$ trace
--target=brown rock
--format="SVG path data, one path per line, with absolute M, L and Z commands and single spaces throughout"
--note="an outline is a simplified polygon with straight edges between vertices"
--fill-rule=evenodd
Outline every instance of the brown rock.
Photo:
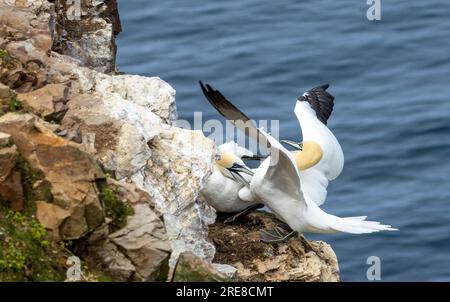
M 104 18 L 105 18 L 111 22 L 113 26 L 113 30 L 115 35 L 119 34 L 122 30 L 119 12 L 118 9 L 117 1 L 115 0 L 107 0 L 103 2 L 105 2 L 107 7 L 105 9 L 100 15 Z
M 96 266 L 101 266 L 103 270 L 116 281 L 166 281 L 168 268 L 168 260 L 170 252 L 170 248 L 161 217 L 162 215 L 154 209 L 150 196 L 146 193 L 137 188 L 134 184 L 123 181 L 117 181 L 107 177 L 108 188 L 114 191 L 119 200 L 133 206 L 134 214 L 127 217 L 127 223 L 123 228 L 108 236 L 108 225 L 106 224 L 98 228 L 89 235 L 88 241 L 89 245 L 85 254 L 85 258 L 93 259 Z
M 10 146 L 12 147 L 8 147 L 0 149 L 0 183 L 2 183 L 10 174 L 16 163 L 17 155 L 18 157 L 17 147 L 15 146 Z
M 115 32 L 120 31 L 120 23 L 117 11 L 117 5 L 115 0 L 93 2 L 88 0 L 80 0 L 81 8 L 78 13 L 78 16 L 74 16 L 72 5 L 68 5 L 65 1 L 55 0 L 56 24 L 53 38 L 53 50 L 63 54 L 68 55 L 80 61 L 83 66 L 88 66 L 98 71 L 107 73 L 115 71 L 115 59 L 116 53 Z
M 114 281 L 123 282 L 129 281 L 133 280 L 133 278 L 136 272 L 135 268 L 131 261 L 118 250 L 117 246 L 110 242 L 106 240 L 103 244 L 99 244 L 88 246 L 86 253 L 87 257 L 91 263 L 89 264 L 92 266 L 99 266 L 100 264 L 100 269 L 108 274 Z
M 47 1 L 25 1 L 27 6 L 19 6 L 19 1 L 0 1 L 0 47 L 8 52 L 0 58 L 0 81 L 6 84 L 18 92 L 28 92 L 34 89 L 42 87 L 45 84 L 47 76 L 44 68 L 36 69 L 31 65 L 37 60 L 42 60 L 48 57 L 47 52 L 51 50 L 52 42 L 50 29 L 52 28 L 51 23 L 51 4 Z
M 40 87 L 44 84 L 45 80 L 43 78 L 43 74 L 34 72 L 29 68 L 27 62 L 30 58 L 27 54 L 23 54 L 23 48 L 21 48 L 13 43 L 10 43 L 7 48 L 8 50 L 12 49 L 12 52 L 8 51 L 4 57 L 0 57 L 0 81 L 7 85 L 9 87 L 17 92 L 27 92 Z M 13 49 L 14 46 L 19 47 L 18 49 Z M 18 58 L 14 57 L 18 55 Z M 23 59 L 19 57 L 24 57 Z M 45 74 L 44 78 L 46 78 Z
M 48 25 L 49 20 L 49 15 L 44 13 L 49 7 L 47 1 L 15 1 L 15 6 L 5 4 L 0 2 L 0 23 L 6 27 L 6 33 L 11 40 L 17 40 L 19 41 L 28 39 L 39 51 L 46 52 L 50 50 L 52 45 L 51 40 L 50 29 Z M 20 5 L 21 2 L 27 2 L 27 5 Z
M 132 262 L 136 269 L 137 275 L 137 279 L 148 281 L 155 281 L 168 270 L 168 261 L 170 254 L 170 247 L 164 227 L 164 225 L 157 215 L 146 204 L 137 204 L 133 206 L 134 211 L 134 215 L 128 217 L 127 225 L 122 229 L 108 236 L 112 242 L 117 245 Z
M 36 217 L 39 221 L 46 229 L 50 231 L 49 234 L 55 241 L 59 240 L 59 228 L 66 218 L 70 216 L 71 213 L 57 206 L 44 201 L 36 201 Z
M 137 203 L 146 204 L 153 211 L 158 218 L 162 219 L 163 214 L 156 209 L 155 205 L 152 198 L 149 193 L 142 190 L 137 187 L 134 183 L 130 182 L 122 181 L 118 181 L 111 178 L 107 178 L 107 182 L 109 186 L 116 188 L 117 194 L 120 199 L 124 202 L 131 204 L 139 204 Z
M 161 120 L 155 115 L 141 107 L 122 99 L 116 98 L 102 98 L 97 95 L 81 94 L 72 98 L 68 104 L 69 109 L 63 118 L 61 128 L 66 138 L 82 144 L 88 152 L 96 157 L 108 171 L 113 172 L 118 179 L 129 177 L 144 166 L 152 154 L 146 142 L 159 133 Z
M 23 104 L 27 108 L 31 109 L 32 112 L 42 117 L 46 118 L 52 115 L 59 113 L 65 109 L 64 106 L 67 101 L 68 97 L 69 88 L 67 86 L 60 84 L 49 84 L 41 88 L 27 93 L 20 93 L 16 96 Z
M 4 181 L 0 183 L 0 196 L 7 201 L 11 210 L 15 211 L 19 211 L 23 210 L 23 190 L 21 180 L 21 174 L 17 171 L 13 171 Z
M 238 269 L 237 275 L 238 281 L 339 281 L 339 270 L 336 256 L 329 245 L 320 241 L 308 241 L 302 236 L 290 239 L 287 243 L 277 244 L 267 244 L 259 241 L 259 233 L 261 229 L 273 229 L 276 224 L 272 214 L 261 212 L 254 212 L 243 218 L 239 224 L 230 225 L 217 222 L 210 227 L 209 237 L 215 244 L 217 251 L 214 262 L 232 265 Z
M 180 254 L 180 255 L 175 268 L 172 280 L 174 282 L 225 282 L 230 280 L 226 275 L 219 273 L 213 265 L 190 252 L 184 252 Z
M 4 85 L 5 84 L 0 83 L 0 99 L 9 99 L 11 96 L 11 92 L 8 86 Z
M 69 212 L 69 216 L 60 227 L 60 235 L 62 239 L 68 240 L 80 238 L 103 223 L 104 219 L 104 213 L 102 205 L 97 195 L 96 180 L 104 178 L 103 172 L 92 157 L 79 149 L 76 144 L 71 143 L 56 135 L 35 117 L 29 114 L 8 113 L 0 117 L 0 130 L 11 135 L 21 154 L 34 170 L 40 171 L 45 181 L 49 185 L 54 204 Z
M 11 142 L 11 136 L 8 134 L 1 132 L 0 133 L 0 148 L 7 147 Z
M 4 133 L 0 132 L 0 197 L 6 201 L 7 201 L 10 208 L 15 211 L 19 211 L 23 209 L 23 191 L 20 172 L 14 170 L 14 169 L 18 155 L 17 147 L 13 145 L 9 147 L 1 147 L 10 144 L 10 136 Z

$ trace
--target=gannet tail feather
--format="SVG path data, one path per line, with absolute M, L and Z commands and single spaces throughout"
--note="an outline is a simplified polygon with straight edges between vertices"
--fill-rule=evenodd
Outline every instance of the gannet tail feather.
M 367 216 L 349 217 L 340 217 L 326 213 L 314 204 L 310 203 L 308 208 L 310 212 L 307 216 L 308 224 L 308 231 L 319 233 L 331 233 L 342 232 L 354 234 L 361 234 L 372 233 L 382 231 L 394 231 L 398 230 L 389 225 L 384 225 L 376 221 L 366 221 Z
M 366 221 L 365 219 L 361 219 L 361 217 L 350 217 L 342 218 L 335 216 L 329 215 L 333 217 L 330 226 L 333 230 L 340 232 L 344 232 L 354 234 L 359 234 L 372 233 L 382 231 L 396 231 L 397 229 L 391 227 L 391 225 L 384 225 L 379 222 L 375 221 Z
M 363 221 L 367 219 L 367 216 L 357 216 L 353 217 L 346 217 L 342 219 L 354 219 Z

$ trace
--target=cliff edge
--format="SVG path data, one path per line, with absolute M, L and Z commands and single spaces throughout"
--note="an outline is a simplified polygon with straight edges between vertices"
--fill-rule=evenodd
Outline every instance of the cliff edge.
M 71 280 L 69 272 L 80 271 L 72 277 L 76 281 L 223 281 L 231 280 L 258 281 L 339 281 L 336 257 L 327 243 L 307 242 L 302 236 L 277 246 L 266 245 L 258 241 L 256 234 L 259 227 L 272 223 L 268 213 L 254 213 L 234 225 L 223 225 L 216 221 L 216 212 L 199 198 L 199 191 L 210 174 L 215 155 L 215 145 L 200 132 L 175 127 L 177 116 L 174 88 L 159 78 L 117 73 L 115 36 L 122 30 L 116 0 L 91 1 L 82 0 L 80 8 L 61 0 L 0 0 L 0 281 L 26 281 Z

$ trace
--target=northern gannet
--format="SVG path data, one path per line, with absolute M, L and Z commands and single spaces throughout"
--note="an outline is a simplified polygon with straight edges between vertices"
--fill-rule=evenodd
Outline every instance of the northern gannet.
M 248 150 L 239 146 L 236 142 L 230 141 L 218 147 L 220 153 L 218 158 L 213 165 L 213 171 L 202 189 L 200 193 L 207 202 L 219 212 L 226 213 L 237 213 L 226 220 L 227 223 L 233 221 L 238 217 L 253 209 L 260 207 L 257 199 L 250 194 L 243 194 L 239 195 L 240 190 L 249 185 L 254 172 L 246 166 L 242 159 L 243 157 L 255 159 L 256 157 Z
M 292 142 L 284 141 L 297 149 L 293 154 L 297 164 L 297 168 L 301 171 L 300 176 L 303 194 L 318 205 L 322 205 L 326 201 L 328 183 L 338 177 L 342 172 L 344 165 L 344 155 L 341 146 L 336 138 L 326 125 L 334 106 L 334 97 L 326 91 L 329 85 L 323 85 L 314 88 L 306 92 L 301 96 L 297 100 L 294 111 L 300 125 L 303 139 L 302 143 L 293 144 Z
M 283 237 L 278 232 L 280 239 L 286 239 L 298 232 L 327 233 L 344 232 L 356 234 L 371 233 L 386 230 L 397 230 L 388 225 L 383 225 L 378 222 L 365 220 L 367 216 L 341 218 L 325 212 L 318 207 L 325 201 L 328 181 L 337 177 L 342 171 L 344 160 L 342 150 L 337 140 L 325 124 L 332 111 L 332 104 L 325 96 L 327 85 L 315 88 L 302 95 L 298 100 L 295 107 L 295 113 L 301 125 L 303 134 L 303 142 L 302 151 L 291 153 L 274 138 L 262 129 L 258 129 L 253 123 L 247 123 L 251 120 L 216 90 L 209 85 L 205 86 L 201 84 L 203 91 L 213 106 L 227 119 L 238 127 L 249 127 L 253 129 L 239 129 L 248 135 L 257 134 L 252 138 L 257 140 L 260 145 L 270 150 L 270 156 L 259 166 L 251 180 L 249 188 L 243 188 L 258 198 L 294 231 Z M 235 123 L 240 120 L 245 123 Z M 318 90 L 322 95 L 317 95 Z

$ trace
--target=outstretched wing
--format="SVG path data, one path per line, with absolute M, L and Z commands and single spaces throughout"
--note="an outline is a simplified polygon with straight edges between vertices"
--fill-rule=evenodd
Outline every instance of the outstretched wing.
M 327 189 L 329 182 L 337 177 L 341 173 L 343 166 L 343 155 L 342 150 L 337 140 L 331 132 L 326 126 L 322 126 L 318 127 L 314 124 L 302 123 L 302 108 L 301 102 L 307 102 L 315 112 L 318 119 L 325 125 L 332 112 L 334 104 L 334 97 L 325 90 L 330 86 L 327 84 L 312 89 L 306 92 L 299 98 L 294 111 L 297 118 L 302 129 L 303 135 L 303 139 L 320 140 L 320 144 L 323 149 L 324 153 L 323 157 L 318 164 L 301 172 L 300 177 L 303 188 L 304 195 L 315 203 L 320 206 L 325 202 L 327 195 Z M 303 114 L 310 114 L 304 112 Z
M 297 99 L 301 102 L 308 102 L 313 110 L 316 112 L 316 115 L 319 120 L 326 125 L 327 121 L 331 114 L 334 106 L 334 97 L 325 90 L 329 88 L 329 84 L 324 85 L 320 86 L 310 89 Z
M 260 133 L 254 122 L 243 113 L 235 106 L 231 102 L 227 100 L 219 90 L 216 90 L 208 84 L 204 85 L 200 80 L 200 85 L 203 92 L 205 96 L 212 106 L 223 116 L 247 136 L 257 141 L 260 146 L 266 149 L 268 146 L 266 138 L 262 135 Z
M 286 149 L 274 138 L 263 130 L 258 128 L 252 123 L 250 135 L 254 134 L 253 138 L 258 140 L 258 143 L 264 142 L 264 147 L 268 147 L 270 151 L 270 159 L 269 166 L 262 181 L 258 187 L 259 195 L 277 202 L 277 196 L 288 196 L 292 202 L 296 202 L 302 207 L 306 207 L 306 203 L 302 192 L 299 174 L 295 161 L 291 153 Z M 247 129 L 239 128 L 241 123 L 234 123 L 240 120 L 246 122 L 251 121 L 249 118 L 223 96 L 219 91 L 214 89 L 208 84 L 204 85 L 200 82 L 203 92 L 208 100 L 226 119 L 231 121 L 239 129 L 248 135 Z M 273 194 L 273 197 L 268 197 Z
M 315 166 L 300 172 L 300 181 L 302 185 L 302 189 L 305 197 L 317 204 L 319 206 L 325 203 L 327 195 L 327 189 L 329 181 L 324 175 L 323 171 Z
M 279 191 L 283 193 L 282 195 L 286 194 L 294 200 L 300 202 L 305 206 L 306 206 L 303 195 L 299 173 L 295 160 L 290 152 L 285 148 L 274 138 L 263 130 L 259 129 L 260 133 L 265 136 L 269 143 L 270 147 L 270 164 L 265 175 L 261 186 L 266 190 L 274 192 Z

